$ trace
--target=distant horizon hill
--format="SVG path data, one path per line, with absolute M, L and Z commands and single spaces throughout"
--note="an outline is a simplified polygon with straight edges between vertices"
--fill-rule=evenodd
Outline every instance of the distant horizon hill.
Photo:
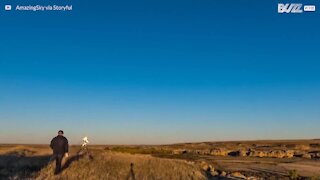
M 204 143 L 202 144 L 211 143 L 236 143 L 234 142 L 251 143 L 263 142 L 265 143 L 270 142 L 274 143 L 281 142 L 296 142 L 315 141 L 320 141 L 320 138 L 312 138 L 310 139 L 267 139 L 247 140 L 227 140 L 207 141 L 202 141 L 178 142 L 174 143 L 156 144 L 157 143 L 152 144 L 144 143 L 146 144 L 141 143 L 133 144 L 116 144 L 98 143 L 94 144 L 96 143 L 89 144 L 89 146 L 153 146 L 170 145 L 189 144 L 199 144 Z M 19 145 L 23 146 L 24 145 L 43 146 L 49 146 L 49 143 L 45 143 L 41 144 L 37 143 L 1 143 L 0 141 L 0 146 L 15 146 Z M 68 144 L 72 146 L 78 146 L 82 144 L 80 143 L 76 143 L 78 144 L 72 143 Z

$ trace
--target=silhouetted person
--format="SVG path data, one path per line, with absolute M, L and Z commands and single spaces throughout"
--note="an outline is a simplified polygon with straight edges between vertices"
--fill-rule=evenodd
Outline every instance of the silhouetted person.
M 64 156 L 68 157 L 68 151 L 69 147 L 67 138 L 66 138 L 62 135 L 65 133 L 61 130 L 58 131 L 58 136 L 54 137 L 51 141 L 50 147 L 52 148 L 53 152 L 53 158 L 56 162 L 56 165 L 55 172 L 53 173 L 58 174 L 61 170 L 61 163 Z

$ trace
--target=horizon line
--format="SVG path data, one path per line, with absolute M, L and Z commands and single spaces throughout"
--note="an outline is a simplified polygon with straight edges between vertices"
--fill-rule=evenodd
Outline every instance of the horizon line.
M 309 138 L 307 139 L 260 139 L 250 140 L 246 139 L 240 140 L 229 140 L 203 141 L 191 141 L 177 142 L 171 143 L 151 144 L 147 143 L 143 144 L 144 143 L 130 144 L 109 144 L 105 143 L 105 144 L 100 143 L 94 144 L 89 144 L 89 146 L 155 146 L 168 145 L 172 145 L 194 143 L 213 143 L 218 142 L 216 143 L 223 142 L 244 142 L 269 141 L 276 141 L 280 142 L 287 141 L 315 141 L 319 140 L 320 142 L 320 138 Z M 41 144 L 37 143 L 0 143 L 0 146 L 4 146 L 9 145 L 9 146 L 16 145 L 37 145 L 41 146 L 45 145 L 49 145 L 51 143 L 45 143 Z M 80 143 L 78 144 L 68 144 L 71 146 L 77 146 L 82 144 Z

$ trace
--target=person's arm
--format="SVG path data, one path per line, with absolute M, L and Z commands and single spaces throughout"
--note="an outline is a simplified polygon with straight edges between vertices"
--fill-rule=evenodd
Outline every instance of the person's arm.
M 54 143 L 54 137 L 51 141 L 50 145 L 51 149 L 53 149 Z
M 65 152 L 65 157 L 68 158 L 69 154 L 68 153 L 69 149 L 68 140 L 65 138 L 64 148 Z
M 69 150 L 69 146 L 68 141 L 65 137 L 65 145 L 64 149 L 65 147 L 65 151 L 67 154 Z

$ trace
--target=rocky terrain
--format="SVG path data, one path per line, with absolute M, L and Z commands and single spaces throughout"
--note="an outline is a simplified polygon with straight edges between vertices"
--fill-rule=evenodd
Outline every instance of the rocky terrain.
M 209 175 L 215 177 L 232 177 L 237 175 L 245 177 L 248 179 L 252 178 L 271 179 L 287 179 L 291 176 L 299 176 L 300 179 L 320 179 L 320 140 L 314 139 L 316 140 L 281 140 L 247 141 L 212 142 L 190 143 L 184 143 L 167 145 L 151 146 L 108 146 L 107 148 L 115 151 L 122 152 L 149 154 L 160 157 L 183 159 L 198 163 L 199 164 L 208 164 L 203 166 Z
M 170 151 L 174 154 L 184 154 L 184 153 L 205 155 L 220 156 L 227 156 L 254 157 L 259 157 L 282 158 L 287 158 L 300 157 L 308 159 L 320 159 L 320 140 L 302 140 L 298 141 L 258 141 L 236 142 L 212 142 L 196 143 L 176 144 L 169 146 L 163 146 L 162 148 Z
M 93 155 L 89 157 L 77 154 L 79 150 L 80 146 L 72 146 L 69 158 L 64 160 L 63 172 L 56 176 L 52 175 L 54 166 L 50 161 L 51 151 L 48 145 L 0 145 L 0 179 L 238 179 L 257 180 L 264 179 L 268 180 L 289 179 L 301 179 L 320 180 L 320 160 L 319 155 L 320 145 L 320 140 L 291 140 L 289 141 L 242 141 L 220 142 L 185 143 L 166 145 L 138 145 L 134 146 L 124 145 L 98 145 L 90 146 L 90 151 Z

